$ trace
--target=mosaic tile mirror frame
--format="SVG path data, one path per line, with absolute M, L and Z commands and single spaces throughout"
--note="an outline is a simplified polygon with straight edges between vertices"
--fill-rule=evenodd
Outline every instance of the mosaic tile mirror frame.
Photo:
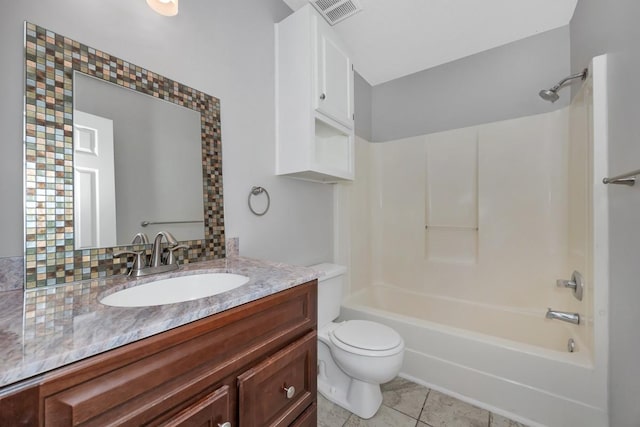
M 180 256 L 180 261 L 185 263 L 225 257 L 225 242 L 222 174 L 222 146 L 220 128 L 220 100 L 111 55 L 30 23 L 25 23 L 25 104 L 24 108 L 25 238 L 25 287 L 28 289 L 126 273 L 134 258 L 113 258 L 113 251 L 151 249 L 147 246 L 125 246 L 76 250 L 74 246 L 74 214 L 73 111 L 74 105 L 73 80 L 75 71 L 199 112 L 201 125 L 204 213 L 204 239 L 182 242 L 190 248 Z

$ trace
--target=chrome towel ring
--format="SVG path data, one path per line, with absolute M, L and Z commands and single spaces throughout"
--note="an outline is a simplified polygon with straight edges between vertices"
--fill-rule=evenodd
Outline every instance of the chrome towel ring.
M 268 192 L 265 188 L 258 186 L 252 187 L 248 196 L 248 205 L 251 212 L 257 216 L 261 216 L 265 215 L 268 211 L 270 207 L 270 196 Z M 257 196 L 261 194 L 265 194 L 267 199 L 267 204 L 263 211 L 259 212 L 254 209 L 252 205 L 252 196 Z

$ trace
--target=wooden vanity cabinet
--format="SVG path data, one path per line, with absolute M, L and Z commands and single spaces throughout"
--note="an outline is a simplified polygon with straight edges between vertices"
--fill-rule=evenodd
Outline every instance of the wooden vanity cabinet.
M 75 363 L 43 375 L 36 386 L 28 387 L 29 393 L 37 392 L 36 421 L 26 425 L 51 426 L 210 426 L 214 427 L 316 425 L 316 410 L 317 280 L 290 289 Z M 288 398 L 286 389 L 292 386 L 296 389 Z M 6 420 L 0 414 L 0 426 Z

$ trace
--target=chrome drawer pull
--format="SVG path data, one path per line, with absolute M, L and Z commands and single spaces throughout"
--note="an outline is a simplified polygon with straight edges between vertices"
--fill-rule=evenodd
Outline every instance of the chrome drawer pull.
M 294 396 L 295 392 L 296 391 L 294 386 L 292 386 L 286 387 L 286 383 L 285 385 L 282 389 L 285 391 L 287 399 L 291 399 Z
M 231 427 L 231 423 L 229 422 L 225 422 L 222 424 L 217 423 L 219 424 L 217 424 L 218 426 L 219 427 Z

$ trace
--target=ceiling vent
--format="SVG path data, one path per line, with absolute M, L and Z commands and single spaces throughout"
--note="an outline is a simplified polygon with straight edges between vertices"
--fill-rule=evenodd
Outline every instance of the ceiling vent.
M 308 0 L 318 11 L 330 25 L 334 25 L 339 22 L 353 15 L 362 10 L 362 8 L 358 0 Z

